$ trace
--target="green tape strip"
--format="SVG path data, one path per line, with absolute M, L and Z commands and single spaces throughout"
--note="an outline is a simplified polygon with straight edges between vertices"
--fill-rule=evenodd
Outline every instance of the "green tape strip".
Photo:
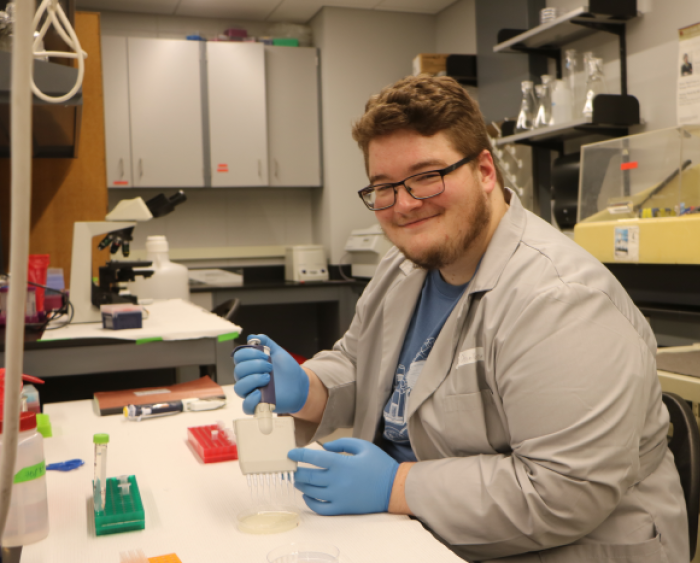
M 232 340 L 234 340 L 239 337 L 239 333 L 237 332 L 232 332 L 234 333 L 229 333 L 221 335 L 218 336 L 218 342 L 224 342 Z
M 23 468 L 14 476 L 13 483 L 16 484 L 22 483 L 34 480 L 40 478 L 46 474 L 46 468 L 45 461 L 41 461 L 41 462 L 35 465 Z
M 163 337 L 151 337 L 149 338 L 137 339 L 136 342 L 137 345 L 145 344 L 153 342 L 158 342 L 163 341 Z

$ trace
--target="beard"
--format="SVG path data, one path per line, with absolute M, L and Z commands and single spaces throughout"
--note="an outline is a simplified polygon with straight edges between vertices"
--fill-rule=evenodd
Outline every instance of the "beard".
M 442 245 L 420 251 L 412 251 L 397 244 L 397 248 L 420 269 L 429 270 L 437 270 L 450 265 L 459 259 L 487 229 L 491 218 L 491 207 L 485 193 L 479 191 L 474 203 L 463 217 L 464 230 L 457 232 Z

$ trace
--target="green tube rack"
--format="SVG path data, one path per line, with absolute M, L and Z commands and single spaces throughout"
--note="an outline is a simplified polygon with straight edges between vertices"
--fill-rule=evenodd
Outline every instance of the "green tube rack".
M 119 487 L 119 478 L 107 478 L 106 483 L 106 494 L 105 509 L 101 511 L 94 511 L 95 531 L 97 536 L 145 529 L 145 514 L 138 485 L 135 476 L 128 476 L 129 492 L 123 495 Z

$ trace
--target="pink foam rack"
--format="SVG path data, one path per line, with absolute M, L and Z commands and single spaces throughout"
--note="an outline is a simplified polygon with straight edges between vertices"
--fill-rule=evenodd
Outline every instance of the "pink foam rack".
M 229 435 L 221 426 L 216 424 L 188 428 L 188 440 L 194 450 L 203 463 L 211 463 L 238 459 L 237 447 L 235 443 Z

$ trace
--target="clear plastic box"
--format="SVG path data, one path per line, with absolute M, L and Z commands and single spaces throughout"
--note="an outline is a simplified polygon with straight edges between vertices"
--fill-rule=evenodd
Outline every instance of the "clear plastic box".
M 578 220 L 574 230 L 576 241 L 604 262 L 685 263 L 700 264 L 700 251 L 695 244 L 687 244 L 700 234 L 700 126 L 683 126 L 628 136 L 582 146 L 579 185 Z

